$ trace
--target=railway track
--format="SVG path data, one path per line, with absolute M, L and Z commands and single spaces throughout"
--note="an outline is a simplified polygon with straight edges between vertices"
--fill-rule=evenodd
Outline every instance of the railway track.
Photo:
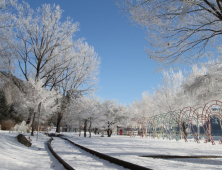
M 91 154 L 91 156 L 94 156 L 98 157 L 98 162 L 101 162 L 99 158 L 103 159 L 110 162 L 111 163 L 116 164 L 117 169 L 121 169 L 127 168 L 133 170 L 151 170 L 148 168 L 144 167 L 121 160 L 99 152 L 92 150 L 81 145 L 75 143 L 67 138 L 63 137 L 64 136 L 59 136 L 59 139 L 61 139 L 65 141 L 67 141 L 69 142 L 65 144 L 67 145 L 69 144 L 74 147 L 78 147 L 78 148 L 87 152 Z M 51 143 L 53 140 L 52 136 L 51 138 L 47 144 L 49 148 L 49 149 L 52 153 L 64 167 L 68 170 L 75 170 L 73 169 L 77 167 L 74 167 L 69 164 L 71 156 L 72 157 L 74 156 L 69 155 L 69 158 L 63 159 L 61 157 L 59 152 L 55 152 L 55 151 L 51 145 Z M 109 166 L 108 164 L 105 166 Z M 64 147 L 64 142 L 63 145 Z M 76 162 L 78 161 L 77 159 Z M 94 166 L 93 164 L 92 166 Z M 119 165 L 119 168 L 118 167 Z

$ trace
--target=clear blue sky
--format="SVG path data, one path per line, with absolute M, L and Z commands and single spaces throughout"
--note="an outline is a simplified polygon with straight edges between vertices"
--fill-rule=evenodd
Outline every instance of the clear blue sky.
M 48 3 L 60 5 L 61 9 L 64 10 L 63 15 L 64 20 L 68 17 L 72 18 L 74 22 L 80 22 L 80 31 L 76 33 L 76 38 L 84 37 L 89 44 L 89 45 L 94 46 L 95 50 L 101 58 L 99 81 L 98 85 L 100 89 L 96 93 L 96 95 L 104 99 L 116 99 L 120 103 L 128 105 L 137 99 L 141 99 L 142 92 L 147 91 L 152 92 L 152 89 L 157 87 L 159 83 L 160 85 L 162 74 L 154 72 L 158 65 L 152 60 L 150 60 L 143 49 L 149 45 L 145 39 L 145 30 L 135 26 L 132 26 L 127 18 L 122 15 L 120 9 L 115 4 L 114 0 L 26 0 L 30 5 L 31 7 L 35 9 L 42 4 Z

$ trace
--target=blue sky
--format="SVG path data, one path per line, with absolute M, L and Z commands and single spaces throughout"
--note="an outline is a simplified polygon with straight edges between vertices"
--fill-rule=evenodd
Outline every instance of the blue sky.
M 30 5 L 31 7 L 35 9 L 42 4 L 48 3 L 60 5 L 61 9 L 64 10 L 63 15 L 64 20 L 68 17 L 72 18 L 74 22 L 80 22 L 80 31 L 76 33 L 76 38 L 84 37 L 89 45 L 93 46 L 101 59 L 99 81 L 98 85 L 99 89 L 96 93 L 96 95 L 104 99 L 116 99 L 120 103 L 128 105 L 137 99 L 141 99 L 142 92 L 146 91 L 150 91 L 150 92 L 160 84 L 162 75 L 154 70 L 159 66 L 152 60 L 150 60 L 143 49 L 149 45 L 145 39 L 145 30 L 137 26 L 133 26 L 127 18 L 122 15 L 120 9 L 115 4 L 114 0 L 26 0 Z

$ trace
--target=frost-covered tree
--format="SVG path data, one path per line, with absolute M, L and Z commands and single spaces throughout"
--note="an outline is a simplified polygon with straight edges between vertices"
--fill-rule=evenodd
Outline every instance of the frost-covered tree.
M 222 89 L 221 69 L 221 62 L 217 60 L 215 61 L 211 61 L 204 65 L 206 66 L 199 67 L 195 65 L 192 70 L 191 74 L 187 77 L 185 82 L 183 86 L 185 92 L 187 96 L 193 105 L 202 105 L 210 101 L 211 100 L 221 100 L 222 96 L 221 87 Z
M 2 122 L 4 120 L 10 119 L 9 108 L 9 107 L 7 103 L 6 97 L 4 92 L 1 88 L 0 93 L 0 107 L 1 105 L 0 110 L 0 122 Z
M 96 129 L 106 129 L 108 133 L 108 137 L 111 137 L 113 129 L 114 128 L 118 125 L 121 124 L 126 124 L 129 118 L 127 114 L 128 113 L 127 108 L 123 105 L 119 104 L 118 105 L 116 101 L 110 100 L 103 101 L 97 97 L 93 96 L 89 96 L 89 97 L 84 96 L 75 100 L 72 100 L 72 103 L 69 108 L 69 113 L 67 117 L 68 122 L 69 124 L 78 126 L 80 131 L 79 136 L 81 133 L 81 127 L 83 127 L 84 131 L 84 137 L 86 137 L 86 131 L 88 130 L 90 135 L 88 136 L 91 137 L 91 131 L 93 128 Z
M 204 80 L 207 74 L 207 68 L 204 66 L 202 66 L 198 67 L 197 65 L 193 65 L 192 67 L 192 71 L 188 74 L 184 81 L 183 86 L 184 95 L 187 101 L 187 106 L 193 106 L 201 103 L 198 99 L 197 101 L 197 96 L 201 93 L 199 93 L 202 88 L 201 89 L 201 85 L 202 87 L 206 85 L 204 82 Z
M 25 90 L 26 88 L 25 93 L 19 92 L 14 99 L 13 99 L 15 103 L 19 103 L 15 106 L 15 108 L 18 114 L 22 114 L 23 117 L 32 128 L 32 132 L 31 135 L 34 135 L 35 120 L 38 115 L 36 115 L 37 111 L 38 104 L 41 102 L 41 122 L 44 122 L 56 111 L 58 102 L 56 101 L 61 98 L 61 96 L 57 91 L 53 90 L 49 90 L 43 87 L 42 88 L 43 84 L 41 81 L 35 81 L 31 79 L 27 82 L 24 81 Z
M 69 63 L 72 59 L 72 56 L 65 55 L 67 50 L 73 48 L 77 44 L 83 40 L 73 41 L 73 37 L 75 32 L 79 30 L 78 27 L 79 23 L 73 23 L 68 17 L 66 21 L 62 22 L 61 23 L 62 11 L 59 6 L 47 4 L 45 4 L 40 7 L 35 11 L 31 9 L 27 3 L 24 2 L 16 5 L 17 13 L 16 17 L 14 19 L 16 26 L 13 31 L 13 41 L 7 42 L 11 49 L 13 54 L 16 58 L 17 68 L 20 70 L 22 78 L 28 81 L 31 77 L 34 81 L 43 80 L 45 86 L 54 87 L 58 83 L 62 81 L 61 76 L 54 76 L 55 72 L 58 75 L 63 73 Z
M 150 93 L 146 91 L 142 93 L 142 100 L 137 100 L 132 103 L 133 104 L 129 106 L 129 113 L 131 118 L 150 117 L 151 117 L 155 115 L 160 114 L 160 111 L 158 107 L 156 102 L 155 102 L 153 94 Z
M 88 129 L 89 133 L 89 137 L 91 137 L 91 132 L 92 128 L 98 127 L 101 122 L 102 119 L 101 119 L 103 112 L 103 107 L 101 99 L 97 98 L 99 97 L 92 96 L 86 97 L 87 96 L 82 96 L 82 97 L 71 101 L 71 104 L 69 108 L 68 119 L 67 118 L 69 125 L 71 122 L 71 126 L 75 122 L 73 121 L 78 122 L 79 130 L 81 130 L 81 126 L 83 126 L 84 132 L 84 137 L 86 137 L 86 132 Z
M 12 118 L 17 120 L 18 122 L 18 118 L 22 120 L 25 120 L 29 125 L 33 127 L 33 129 L 32 133 L 33 135 L 35 118 L 36 118 L 37 107 L 40 102 L 42 103 L 41 116 L 41 122 L 43 122 L 47 120 L 51 113 L 52 114 L 56 109 L 56 99 L 59 99 L 61 96 L 57 91 L 53 90 L 49 90 L 43 87 L 42 88 L 43 84 L 41 81 L 35 81 L 31 79 L 27 82 L 28 81 L 23 81 L 16 78 L 17 83 L 19 83 L 19 86 L 15 85 L 14 83 L 11 79 L 4 81 L 7 82 L 3 84 L 2 88 L 6 97 L 7 105 L 10 106 L 9 110 L 11 117 Z M 0 77 L 5 79 L 5 75 Z M 20 87 L 22 87 L 22 90 L 19 88 Z
M 165 113 L 179 109 L 185 105 L 186 106 L 187 106 L 187 100 L 185 95 L 184 94 L 183 84 L 184 82 L 184 77 L 181 71 L 176 72 L 171 69 L 168 71 L 163 72 L 163 79 L 160 85 L 155 89 L 154 89 L 152 93 L 148 92 L 143 92 L 142 95 L 142 100 L 137 100 L 132 103 L 129 107 L 129 112 L 130 118 L 137 118 L 146 117 L 146 118 Z
M 13 20 L 14 16 L 12 13 L 13 7 L 16 3 L 16 0 L 0 0 L 0 70 L 3 71 L 12 71 L 12 61 L 13 63 L 12 54 L 10 48 L 10 47 L 7 42 L 12 40 L 12 32 L 14 24 Z
M 3 75 L 1 73 L 0 80 L 4 80 L 0 82 L 2 91 L 3 90 L 6 100 L 7 105 L 9 110 L 8 109 L 8 114 L 10 114 L 10 119 L 14 119 L 16 122 L 20 121 L 21 123 L 22 119 L 25 120 L 26 120 L 27 117 L 25 115 L 26 112 L 20 112 L 14 109 L 19 105 L 23 105 L 21 104 L 23 101 L 23 94 L 20 90 L 14 83 L 12 80 L 8 79 Z M 20 84 L 21 82 L 23 87 L 24 85 L 21 80 L 20 82 Z M 7 114 L 6 112 L 5 114 Z
M 95 52 L 93 47 L 91 47 L 86 43 L 81 43 L 74 49 L 68 50 L 66 54 L 64 55 L 72 56 L 72 59 L 66 67 L 62 74 L 55 73 L 54 75 L 56 80 L 59 75 L 61 80 L 62 79 L 56 86 L 57 89 L 60 90 L 63 95 L 62 101 L 60 103 L 61 105 L 59 109 L 56 113 L 57 113 L 57 130 L 55 131 L 59 132 L 59 126 L 64 114 L 67 114 L 68 109 L 70 105 L 71 100 L 74 100 L 86 94 L 92 93 L 95 89 L 94 85 L 95 86 L 97 82 L 97 78 L 99 67 L 100 61 L 96 52 Z M 52 79 L 54 80 L 53 76 Z
M 104 107 L 104 118 L 103 122 L 105 123 L 104 126 L 106 128 L 108 137 L 111 137 L 113 130 L 118 124 L 123 124 L 128 121 L 128 117 L 129 118 L 127 114 L 127 110 L 125 106 L 121 104 L 117 104 L 117 102 L 113 100 L 107 100 L 103 103 Z
M 129 114 L 130 118 L 132 118 L 141 117 L 141 113 L 140 115 L 141 111 L 140 112 L 141 105 L 141 101 L 139 100 L 135 100 L 132 104 L 128 106 L 129 108 Z
M 129 106 L 129 117 L 132 118 L 149 117 L 154 113 L 151 111 L 153 107 L 151 107 L 151 103 L 149 103 L 149 97 L 153 98 L 152 97 L 154 96 L 148 94 L 148 92 L 144 92 L 142 95 L 142 100 L 136 100 L 130 105 Z M 151 98 L 151 102 L 153 101 Z
M 221 36 L 222 32 L 221 28 L 222 24 L 222 0 L 158 0 L 160 1 L 152 0 L 116 0 L 120 8 L 124 10 L 128 15 L 131 21 L 135 22 L 143 27 L 147 28 L 147 40 L 153 47 L 145 50 L 151 58 L 161 63 L 164 62 L 165 66 L 173 63 L 176 61 L 185 62 L 183 61 L 191 62 L 202 56 L 211 44 L 220 45 Z
M 181 89 L 183 81 L 183 75 L 181 71 L 175 72 L 172 69 L 168 72 L 163 72 L 163 76 L 164 76 L 162 83 L 163 84 L 159 86 L 158 89 L 155 90 L 153 94 L 153 98 L 156 104 L 156 105 L 160 111 L 160 113 L 165 113 L 171 111 L 178 110 L 176 109 L 180 108 L 179 100 L 177 97 L 178 92 L 182 90 Z
M 59 6 L 46 4 L 43 5 L 36 10 L 31 9 L 27 3 L 23 2 L 23 3 L 15 5 L 16 13 L 14 18 L 15 26 L 12 33 L 12 38 L 4 41 L 10 46 L 11 54 L 15 59 L 13 64 L 15 65 L 16 72 L 7 71 L 1 72 L 6 76 L 12 79 L 16 76 L 28 82 L 32 79 L 37 82 L 40 81 L 44 84 L 41 86 L 51 90 L 55 89 L 63 94 L 63 97 L 59 99 L 58 103 L 60 106 L 56 112 L 58 117 L 57 126 L 59 127 L 61 119 L 66 112 L 69 103 L 69 99 L 81 95 L 85 94 L 93 90 L 93 87 L 96 83 L 96 77 L 98 74 L 99 59 L 93 48 L 88 45 L 83 39 L 74 40 L 74 35 L 79 29 L 79 23 L 73 23 L 70 18 L 61 23 L 62 11 Z M 13 82 L 23 91 L 17 80 Z

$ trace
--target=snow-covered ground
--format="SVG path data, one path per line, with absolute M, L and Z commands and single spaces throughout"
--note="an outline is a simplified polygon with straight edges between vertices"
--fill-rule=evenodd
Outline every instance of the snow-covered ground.
M 35 137 L 31 137 L 32 141 L 32 145 L 31 147 L 27 147 L 22 144 L 19 143 L 16 137 L 18 135 L 17 132 L 11 133 L 7 131 L 1 131 L 0 129 L 0 170 L 48 170 L 52 169 L 57 170 L 65 170 L 65 169 L 50 152 L 46 144 L 46 142 L 50 139 L 43 134 L 39 134 L 39 138 L 37 142 Z M 27 137 L 31 135 L 27 133 Z
M 83 150 L 67 141 L 60 138 L 54 138 L 54 139 L 51 144 L 52 147 L 57 154 L 71 166 L 77 170 L 127 170 L 127 169 L 121 166 L 111 163 L 110 162 L 99 158 Z
M 129 162 L 153 169 L 158 170 L 163 170 L 184 169 L 188 170 L 211 169 L 222 169 L 222 158 L 204 158 L 200 159 L 194 158 L 165 159 L 145 157 L 139 157 L 146 155 L 167 155 L 190 156 L 198 155 L 205 156 L 222 156 L 222 145 L 217 144 L 220 142 L 216 141 L 216 145 L 212 145 L 211 143 L 205 143 L 202 140 L 200 144 L 195 143 L 192 139 L 185 143 L 184 140 L 177 141 L 173 140 L 145 138 L 136 137 L 134 138 L 127 136 L 113 136 L 110 138 L 106 137 L 94 136 L 91 138 L 78 137 L 78 133 L 63 133 L 71 140 L 76 143 L 97 151 Z
M 205 144 L 202 140 L 200 144 L 190 141 L 186 143 L 182 140 L 180 141 L 145 138 L 137 137 L 133 138 L 126 136 L 112 136 L 111 138 L 105 137 L 101 137 L 98 135 L 94 135 L 90 138 L 78 137 L 78 133 L 62 133 L 74 142 L 89 148 L 109 155 L 127 161 L 146 167 L 157 170 L 178 169 L 180 170 L 185 169 L 222 169 L 222 158 L 212 158 L 202 159 L 192 158 L 168 159 L 164 159 L 145 157 L 139 157 L 146 155 L 156 155 L 160 154 L 165 155 L 176 155 L 191 156 L 195 155 L 210 156 L 222 156 L 222 152 L 221 151 L 222 147 L 216 140 L 216 146 L 209 143 Z M 32 147 L 28 148 L 17 141 L 16 137 L 18 133 L 8 133 L 8 131 L 0 131 L 0 170 L 40 169 L 39 170 L 52 169 L 63 170 L 64 168 L 53 156 L 48 149 L 46 143 L 50 139 L 42 134 L 40 134 L 38 141 L 32 137 Z M 124 169 L 124 168 L 95 157 L 84 151 L 59 138 L 55 138 L 52 142 L 52 147 L 64 160 L 76 169 Z

